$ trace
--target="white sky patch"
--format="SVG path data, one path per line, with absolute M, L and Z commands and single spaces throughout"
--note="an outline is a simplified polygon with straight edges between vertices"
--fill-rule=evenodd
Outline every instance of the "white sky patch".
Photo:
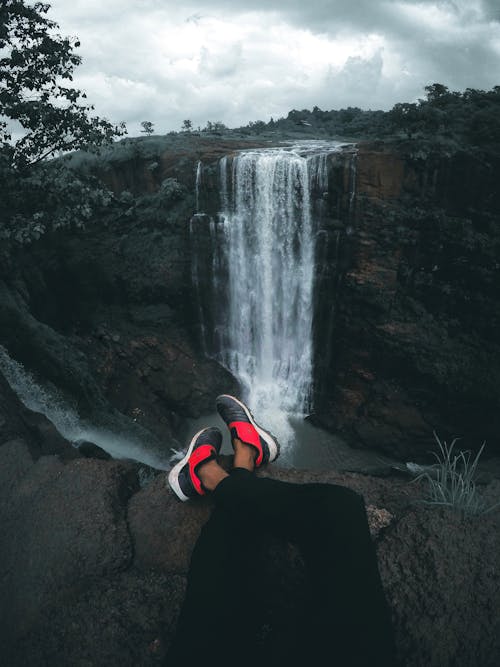
M 424 86 L 437 81 L 456 89 L 469 87 L 488 88 L 500 83 L 500 25 L 485 8 L 482 0 L 438 0 L 402 1 L 378 0 L 354 2 L 339 0 L 330 7 L 322 0 L 309 0 L 306 4 L 293 0 L 244 1 L 212 0 L 188 1 L 182 4 L 168 0 L 71 0 L 51 0 L 50 17 L 60 24 L 61 34 L 79 36 L 83 63 L 75 72 L 75 85 L 85 90 L 97 113 L 113 121 L 126 120 L 130 134 L 138 134 L 141 120 L 152 120 L 158 133 L 181 129 L 182 119 L 191 118 L 195 127 L 217 119 L 232 127 L 254 120 L 286 115 L 290 109 L 312 108 L 315 104 L 325 109 L 353 106 L 389 109 L 398 101 L 412 101 L 424 95 Z

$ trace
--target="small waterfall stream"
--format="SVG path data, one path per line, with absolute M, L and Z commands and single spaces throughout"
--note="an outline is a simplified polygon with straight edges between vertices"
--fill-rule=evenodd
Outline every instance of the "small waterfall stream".
M 43 414 L 55 427 L 60 434 L 75 446 L 83 442 L 90 442 L 97 445 L 117 459 L 127 458 L 139 461 L 159 469 L 168 469 L 169 452 L 160 452 L 150 451 L 141 438 L 128 430 L 118 430 L 115 424 L 112 428 L 91 423 L 81 418 L 76 409 L 53 387 L 43 386 L 18 362 L 10 356 L 5 348 L 0 345 L 0 369 L 12 389 L 27 408 L 33 411 Z
M 201 322 L 205 348 L 239 379 L 244 389 L 243 397 L 259 416 L 265 414 L 266 420 L 285 441 L 290 437 L 289 416 L 303 416 L 311 410 L 313 379 L 313 307 L 317 221 L 312 211 L 311 192 L 327 194 L 329 179 L 329 155 L 339 150 L 343 144 L 309 142 L 291 147 L 249 150 L 220 159 L 218 172 L 220 199 L 220 210 L 216 221 L 209 222 L 212 261 L 210 293 L 211 311 L 208 322 Z M 202 175 L 198 163 L 196 176 L 197 194 Z

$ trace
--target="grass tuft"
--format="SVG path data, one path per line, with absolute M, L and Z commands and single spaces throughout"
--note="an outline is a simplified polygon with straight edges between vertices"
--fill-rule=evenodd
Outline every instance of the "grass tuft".
M 445 441 L 441 441 L 434 431 L 434 435 L 439 447 L 439 453 L 432 452 L 438 462 L 430 466 L 430 470 L 424 472 L 416 477 L 414 481 L 425 479 L 428 483 L 429 498 L 423 502 L 434 505 L 448 506 L 460 511 L 467 515 L 482 515 L 498 507 L 500 502 L 488 507 L 476 488 L 475 478 L 477 465 L 486 443 L 484 442 L 473 459 L 471 451 L 464 451 L 454 452 L 455 445 L 458 439 L 456 438 L 448 445 Z

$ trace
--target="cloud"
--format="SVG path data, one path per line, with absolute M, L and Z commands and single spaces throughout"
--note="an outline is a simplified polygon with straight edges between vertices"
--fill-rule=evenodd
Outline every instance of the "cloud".
M 83 62 L 75 78 L 76 85 L 86 90 L 98 113 L 114 120 L 127 120 L 130 133 L 138 133 L 140 120 L 152 120 L 159 132 L 180 128 L 183 118 L 191 118 L 195 126 L 217 119 L 232 127 L 254 120 L 285 115 L 290 109 L 317 106 L 327 109 L 354 106 L 389 109 L 398 101 L 410 101 L 422 96 L 424 86 L 437 81 L 458 90 L 468 87 L 488 88 L 499 83 L 500 48 L 498 0 L 256 0 L 241 2 L 234 0 L 189 0 L 181 4 L 166 0 L 106 0 L 72 0 L 52 0 L 51 17 L 61 24 L 61 33 L 80 36 Z

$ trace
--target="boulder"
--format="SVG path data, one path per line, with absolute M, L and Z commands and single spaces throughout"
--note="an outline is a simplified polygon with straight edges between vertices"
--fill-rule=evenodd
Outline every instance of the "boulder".
M 1 642 L 14 656 L 19 648 L 16 644 L 38 624 L 48 608 L 64 604 L 64 600 L 78 595 L 97 577 L 108 577 L 128 567 L 133 557 L 132 545 L 126 522 L 126 502 L 131 493 L 138 488 L 137 481 L 118 463 L 78 459 L 65 465 L 54 456 L 43 456 L 35 462 L 30 462 L 27 447 L 20 441 L 9 443 L 0 448 L 0 522 L 2 526 L 2 539 L 0 543 L 0 597 L 2 601 L 0 622 Z M 6 664 L 17 664 L 14 658 Z
M 399 659 L 406 667 L 454 665 L 493 667 L 500 661 L 500 580 L 498 576 L 500 564 L 500 530 L 499 515 L 465 519 L 456 511 L 423 506 L 411 511 L 394 523 L 378 545 L 379 567 L 393 615 Z
M 4 529 L 0 549 L 0 639 L 8 667 L 45 663 L 53 666 L 106 664 L 110 667 L 161 664 L 173 634 L 184 592 L 191 551 L 213 505 L 210 496 L 181 504 L 166 484 L 165 473 L 157 474 L 140 489 L 137 478 L 137 464 L 83 458 L 63 464 L 55 457 L 43 456 L 35 462 L 23 440 L 12 440 L 0 447 L 0 520 Z M 500 510 L 479 518 L 463 519 L 459 514 L 419 504 L 425 490 L 422 482 L 410 483 L 399 476 L 378 477 L 333 471 L 313 472 L 271 466 L 257 474 L 294 483 L 323 482 L 343 484 L 364 495 L 369 522 L 378 553 L 382 581 L 392 609 L 401 664 L 468 667 L 477 664 L 493 667 L 500 659 L 498 601 L 499 535 Z M 310 603 L 307 572 L 297 548 L 269 537 L 257 553 L 260 565 L 255 572 L 255 591 L 266 605 L 267 620 L 286 631 Z M 498 479 L 480 489 L 493 503 L 499 499 Z

